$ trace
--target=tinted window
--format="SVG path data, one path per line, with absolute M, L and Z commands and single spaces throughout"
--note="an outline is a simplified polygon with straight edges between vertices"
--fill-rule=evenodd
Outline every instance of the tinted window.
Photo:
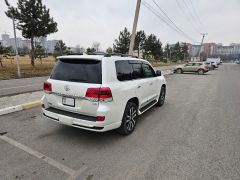
M 133 71 L 132 74 L 133 79 L 137 79 L 142 78 L 144 77 L 142 68 L 142 64 L 140 63 L 131 63 Z
M 151 66 L 147 64 L 144 64 L 142 65 L 143 69 L 144 77 L 146 78 L 155 77 L 156 75 L 154 71 Z
M 131 76 L 131 67 L 128 61 L 116 61 L 115 63 L 116 67 L 116 71 L 118 80 L 121 81 L 131 80 L 132 79 Z
M 193 66 L 201 66 L 203 64 L 199 63 L 193 63 Z
M 101 61 L 94 60 L 66 59 L 60 59 L 55 66 L 51 75 L 51 79 L 66 81 L 77 82 L 87 83 L 102 84 L 102 80 Z
M 184 66 L 193 66 L 193 64 L 191 63 L 189 63 Z

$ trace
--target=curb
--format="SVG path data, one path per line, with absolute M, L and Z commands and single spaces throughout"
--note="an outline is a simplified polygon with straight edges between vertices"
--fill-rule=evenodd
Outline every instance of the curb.
M 172 75 L 174 74 L 173 70 L 164 70 L 163 72 L 162 70 L 163 76 Z
M 1 109 L 0 110 L 0 116 L 2 115 L 9 114 L 11 113 L 20 111 L 30 109 L 37 107 L 40 107 L 41 105 L 41 101 L 33 101 L 35 102 L 31 102 L 15 106 L 5 108 Z

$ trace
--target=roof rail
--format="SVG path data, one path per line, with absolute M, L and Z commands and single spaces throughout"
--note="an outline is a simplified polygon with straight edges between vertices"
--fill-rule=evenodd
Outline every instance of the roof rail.
M 107 53 L 103 56 L 105 57 L 118 56 L 122 57 L 126 57 L 139 58 L 136 56 L 126 54 L 116 53 Z
M 75 53 L 71 52 L 66 55 L 84 55 L 84 53 Z
M 102 52 L 91 52 L 93 53 L 88 53 L 88 55 L 104 55 L 104 56 L 108 53 Z
M 137 58 L 139 57 L 131 55 L 118 53 L 113 53 L 99 52 L 94 52 L 92 53 L 87 54 L 90 55 L 103 55 L 105 57 L 117 56 L 124 57 L 128 57 Z

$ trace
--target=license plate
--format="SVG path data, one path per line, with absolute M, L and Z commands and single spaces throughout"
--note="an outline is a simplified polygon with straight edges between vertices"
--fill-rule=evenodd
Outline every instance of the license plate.
M 68 106 L 75 107 L 75 99 L 74 98 L 62 97 L 62 104 Z

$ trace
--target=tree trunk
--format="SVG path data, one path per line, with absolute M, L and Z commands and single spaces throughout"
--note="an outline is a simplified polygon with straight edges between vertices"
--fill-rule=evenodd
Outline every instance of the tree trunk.
M 0 62 L 2 69 L 3 67 L 2 58 L 0 56 Z
M 31 39 L 31 64 L 34 68 L 35 64 L 35 49 L 33 37 Z

